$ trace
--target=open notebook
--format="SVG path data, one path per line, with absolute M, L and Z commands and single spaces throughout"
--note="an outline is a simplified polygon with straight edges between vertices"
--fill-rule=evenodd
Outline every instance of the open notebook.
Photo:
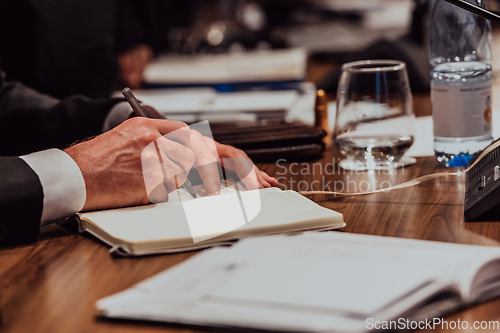
M 221 195 L 193 199 L 184 188 L 179 189 L 169 194 L 169 202 L 157 204 L 79 214 L 80 231 L 87 231 L 111 246 L 113 253 L 128 256 L 175 252 L 204 248 L 252 235 L 264 235 L 315 229 L 331 229 L 345 226 L 342 214 L 321 206 L 293 191 L 283 191 L 278 188 L 270 188 L 258 190 L 236 192 L 235 186 L 223 188 Z M 199 197 L 204 195 L 200 185 L 194 187 Z
M 225 327 L 239 327 L 288 332 L 364 332 L 387 324 L 387 328 L 403 330 L 402 323 L 434 318 L 460 306 L 490 299 L 500 294 L 500 248 L 486 247 L 333 232 L 309 233 L 292 236 L 281 235 L 245 239 L 229 248 L 216 248 L 205 251 L 124 291 L 97 301 L 97 307 L 102 315 L 107 317 L 170 322 Z

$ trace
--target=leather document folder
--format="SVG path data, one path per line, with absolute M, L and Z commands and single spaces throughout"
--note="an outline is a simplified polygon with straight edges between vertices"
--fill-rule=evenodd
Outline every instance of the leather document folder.
M 314 159 L 320 157 L 325 149 L 323 138 L 326 134 L 321 128 L 312 126 L 293 123 L 287 124 L 276 124 L 249 126 L 242 127 L 225 125 L 212 127 L 212 132 L 214 139 L 222 143 L 232 145 L 245 151 L 253 161 L 266 161 L 275 160 L 281 158 L 289 160 Z

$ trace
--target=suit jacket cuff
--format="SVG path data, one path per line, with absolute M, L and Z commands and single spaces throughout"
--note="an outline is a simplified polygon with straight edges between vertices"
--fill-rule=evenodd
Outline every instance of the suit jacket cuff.
M 74 214 L 82 209 L 85 203 L 86 197 L 86 190 L 83 176 L 78 166 L 71 157 L 61 150 L 55 149 L 47 150 L 26 155 L 20 157 L 32 168 L 39 178 L 43 189 L 43 208 L 41 222 L 42 226 L 65 218 Z
M 120 102 L 113 107 L 106 117 L 103 125 L 102 132 L 105 132 L 117 126 L 129 118 L 133 111 L 131 107 L 128 102 Z

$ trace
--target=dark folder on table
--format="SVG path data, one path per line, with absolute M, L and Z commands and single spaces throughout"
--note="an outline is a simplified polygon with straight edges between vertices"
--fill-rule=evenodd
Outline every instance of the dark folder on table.
M 322 153 L 325 149 L 325 145 L 322 141 L 326 134 L 321 128 L 313 126 L 293 123 L 261 125 L 243 127 L 227 126 L 216 126 L 212 128 L 212 133 L 215 140 L 225 144 L 232 145 L 245 151 L 253 161 L 264 161 L 275 160 L 280 158 L 293 160 L 300 159 L 311 159 L 321 157 Z

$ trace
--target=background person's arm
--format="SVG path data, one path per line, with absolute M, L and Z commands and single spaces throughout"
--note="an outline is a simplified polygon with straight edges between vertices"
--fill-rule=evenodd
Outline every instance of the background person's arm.
M 64 148 L 73 143 L 101 133 L 106 118 L 111 109 L 118 103 L 123 99 L 105 99 L 93 100 L 80 96 L 71 97 L 60 101 L 49 96 L 42 94 L 15 82 L 5 82 L 4 76 L 0 74 L 0 155 L 20 155 L 51 148 Z

